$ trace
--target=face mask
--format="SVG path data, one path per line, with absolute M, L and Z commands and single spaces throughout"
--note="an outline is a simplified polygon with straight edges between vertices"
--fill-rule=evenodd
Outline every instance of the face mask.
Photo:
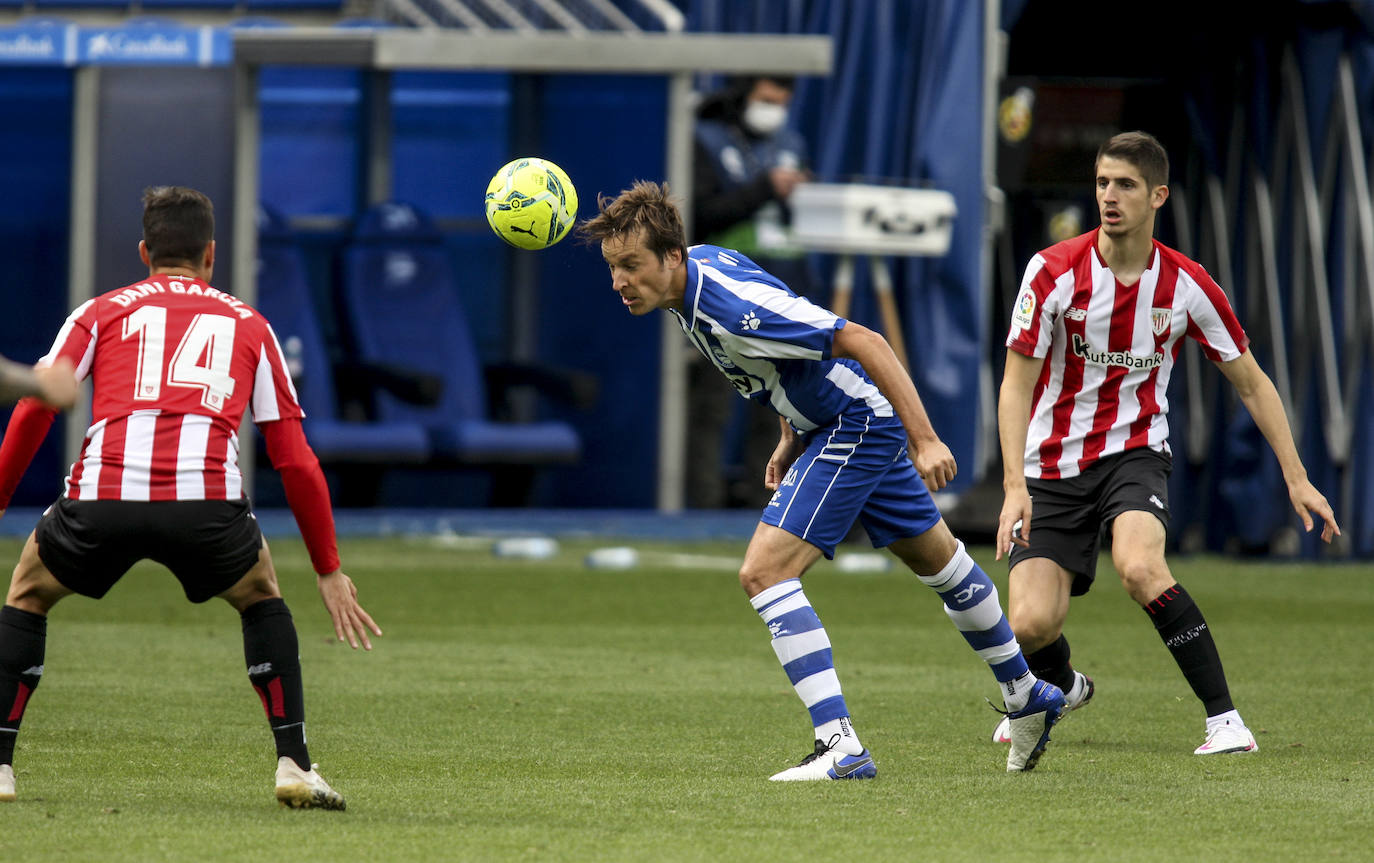
M 785 124 L 788 114 L 786 106 L 773 103 L 758 101 L 751 101 L 747 104 L 742 116 L 743 125 L 750 131 L 761 136 L 770 136 Z

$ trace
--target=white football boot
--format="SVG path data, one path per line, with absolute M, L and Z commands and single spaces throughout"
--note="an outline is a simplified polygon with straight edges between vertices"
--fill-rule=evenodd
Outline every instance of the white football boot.
M 1007 760 L 1007 772 L 1030 771 L 1036 766 L 1050 739 L 1050 731 L 1064 713 L 1065 700 L 1061 689 L 1045 681 L 1037 681 L 1032 688 L 1028 703 L 1020 710 L 1008 713 L 1011 740 Z
M 280 805 L 292 808 L 319 808 L 342 811 L 347 807 L 344 798 L 330 787 L 317 771 L 318 764 L 312 764 L 310 771 L 302 770 L 292 758 L 284 756 L 279 759 L 276 775 L 275 795 Z
M 870 753 L 866 748 L 858 755 L 848 755 L 817 739 L 814 750 L 796 766 L 780 772 L 770 777 L 770 781 L 806 781 L 872 778 L 876 776 L 876 766 Z M 831 742 L 838 740 L 837 734 Z
M 1065 701 L 1064 714 L 1086 705 L 1094 695 L 1095 689 L 1093 680 L 1080 672 L 1075 671 L 1075 681 L 1070 690 L 1064 693 Z M 992 742 L 1006 744 L 1011 742 L 1009 721 L 1004 715 L 997 725 L 991 737 Z
M 16 794 L 15 777 L 12 766 L 8 764 L 0 764 L 0 802 L 14 802 L 16 799 Z
M 1205 742 L 1194 751 L 1194 755 L 1205 755 L 1258 752 L 1258 746 L 1254 736 L 1246 726 L 1239 723 L 1227 722 L 1211 728 L 1207 733 Z

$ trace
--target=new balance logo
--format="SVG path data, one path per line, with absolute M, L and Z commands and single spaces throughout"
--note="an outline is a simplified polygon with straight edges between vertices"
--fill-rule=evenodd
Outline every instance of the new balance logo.
M 977 594 L 980 591 L 987 590 L 983 584 L 975 583 L 955 594 L 955 601 L 961 605 L 969 603 Z
M 265 674 L 273 671 L 271 662 L 266 662 L 248 667 L 247 673 L 251 676 L 252 675 Z

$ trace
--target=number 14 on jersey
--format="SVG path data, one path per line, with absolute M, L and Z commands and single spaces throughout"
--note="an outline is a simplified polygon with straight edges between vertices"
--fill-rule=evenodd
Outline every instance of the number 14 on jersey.
M 176 347 L 166 372 L 165 385 L 201 390 L 201 405 L 214 413 L 219 413 L 234 390 L 235 382 L 230 373 L 237 320 L 228 316 L 202 313 L 195 316 Z M 123 340 L 138 338 L 138 353 L 134 397 L 135 401 L 155 401 L 162 395 L 164 358 L 167 335 L 167 311 L 164 307 L 148 305 L 137 308 L 123 319 Z

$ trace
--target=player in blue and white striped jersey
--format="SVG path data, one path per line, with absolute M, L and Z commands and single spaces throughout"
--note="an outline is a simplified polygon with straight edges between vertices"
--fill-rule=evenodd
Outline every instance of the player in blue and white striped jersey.
M 877 775 L 874 760 L 856 733 L 833 664 L 830 640 L 801 586 L 801 575 L 824 554 L 828 559 L 858 518 L 876 547 L 887 547 L 940 596 L 955 626 L 992 671 L 1002 689 L 1013 737 L 1006 768 L 1014 772 L 1034 768 L 1064 707 L 1062 691 L 1030 673 L 991 582 L 945 525 L 929 494 L 955 477 L 955 459 L 933 430 L 911 380 L 882 336 L 808 302 L 740 253 L 714 246 L 686 246 L 681 217 L 665 186 L 641 181 L 615 198 L 599 198 L 600 214 L 578 227 L 584 241 L 599 243 L 621 302 L 636 317 L 662 308 L 675 316 L 690 341 L 723 373 L 743 396 L 770 407 L 780 416 L 781 439 L 766 469 L 765 485 L 775 491 L 751 540 L 740 571 L 741 585 L 770 631 L 776 655 L 812 718 L 814 749 L 800 764 L 770 777 L 779 781 L 868 778 Z

